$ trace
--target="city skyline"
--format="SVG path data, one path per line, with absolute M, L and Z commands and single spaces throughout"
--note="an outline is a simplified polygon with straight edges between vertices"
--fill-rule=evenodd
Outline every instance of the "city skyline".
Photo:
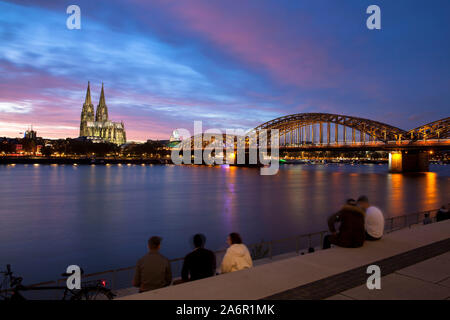
M 280 116 L 305 112 L 335 113 L 362 117 L 388 123 L 406 130 L 448 116 L 450 96 L 448 89 L 450 82 L 449 42 L 450 24 L 446 17 L 450 3 L 436 0 L 431 7 L 418 1 L 378 2 L 382 10 L 382 30 L 370 31 L 365 26 L 365 8 L 372 3 L 365 1 L 301 3 L 267 1 L 265 6 L 258 6 L 256 1 L 247 1 L 238 6 L 222 2 L 135 2 L 112 1 L 108 5 L 77 1 L 81 9 L 82 30 L 68 30 L 65 23 L 68 16 L 65 11 L 70 2 L 32 1 L 0 1 L 0 39 L 4 44 L 0 49 L 0 136 L 17 136 L 32 124 L 40 136 L 51 138 L 78 137 L 79 119 L 87 82 L 91 81 L 93 100 L 98 101 L 101 82 L 108 88 L 108 107 L 118 120 L 127 123 L 127 140 L 167 139 L 175 128 L 192 128 L 193 120 L 202 120 L 206 127 L 229 128 L 250 128 Z

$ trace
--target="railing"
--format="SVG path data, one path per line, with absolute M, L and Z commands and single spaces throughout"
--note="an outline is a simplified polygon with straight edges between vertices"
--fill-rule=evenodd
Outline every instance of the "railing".
M 248 245 L 250 251 L 254 260 L 265 259 L 272 260 L 280 255 L 289 253 L 298 255 L 316 251 L 322 249 L 324 237 L 330 231 L 322 231 L 294 236 L 276 240 L 264 241 Z M 116 290 L 131 287 L 131 280 L 134 274 L 135 266 L 131 266 L 123 268 L 114 269 L 83 275 L 83 281 L 101 279 L 106 280 L 112 290 Z M 426 213 L 428 213 L 433 223 L 436 219 L 436 212 L 440 209 L 434 209 L 385 219 L 385 233 L 389 233 L 401 229 L 414 226 L 423 222 Z M 173 275 L 175 279 L 180 277 L 182 265 L 184 258 L 170 259 Z M 65 285 L 66 278 L 58 280 L 38 283 L 31 286 Z M 227 249 L 223 249 L 214 252 L 216 256 L 216 261 L 220 264 Z M 43 299 L 41 291 L 39 298 Z M 52 296 L 55 297 L 55 292 Z
M 433 210 L 429 210 L 411 214 L 394 217 L 389 218 L 385 220 L 385 233 L 396 231 L 407 227 L 411 228 L 412 226 L 417 225 L 423 223 L 425 216 L 425 214 L 429 214 L 429 218 L 431 219 L 431 222 L 436 222 L 436 214 L 439 209 L 435 209 Z

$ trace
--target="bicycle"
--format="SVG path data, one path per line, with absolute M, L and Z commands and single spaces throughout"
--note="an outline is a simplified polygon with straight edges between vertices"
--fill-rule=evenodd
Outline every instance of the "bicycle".
M 26 291 L 62 290 L 64 290 L 62 300 L 111 300 L 116 296 L 110 289 L 106 287 L 106 282 L 103 280 L 86 281 L 81 283 L 81 289 L 70 289 L 66 286 L 28 286 L 22 285 L 23 278 L 14 276 L 10 266 L 8 263 L 6 271 L 0 271 L 0 274 L 4 274 L 3 279 L 0 285 L 0 300 L 6 300 L 17 301 L 28 300 L 20 293 Z M 63 273 L 61 277 L 68 277 L 73 274 Z M 83 272 L 81 269 L 81 275 Z

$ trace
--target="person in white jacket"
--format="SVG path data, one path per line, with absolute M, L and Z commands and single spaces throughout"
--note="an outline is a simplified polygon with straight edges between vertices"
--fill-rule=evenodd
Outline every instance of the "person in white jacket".
M 251 259 L 250 253 L 247 247 L 242 243 L 242 239 L 238 233 L 231 233 L 227 238 L 227 242 L 229 246 L 223 259 L 221 266 L 221 273 L 225 273 L 237 271 L 253 267 L 252 257 Z
M 384 216 L 380 209 L 376 207 L 369 204 L 368 196 L 360 196 L 357 201 L 357 205 L 365 211 L 365 220 L 366 240 L 375 241 L 381 239 L 384 233 L 384 229 L 385 223 Z

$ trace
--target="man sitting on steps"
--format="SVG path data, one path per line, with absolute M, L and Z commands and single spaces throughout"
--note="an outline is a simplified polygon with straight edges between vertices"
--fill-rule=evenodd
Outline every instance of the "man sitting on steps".
M 348 202 L 336 213 L 331 216 L 328 220 L 328 224 L 331 234 L 324 237 L 323 249 L 327 249 L 331 247 L 331 244 L 343 247 L 353 248 L 360 247 L 363 245 L 365 239 L 364 218 L 364 211 L 353 204 L 347 204 L 355 202 L 346 201 Z M 340 224 L 339 232 L 336 232 L 335 224 L 339 222 Z

